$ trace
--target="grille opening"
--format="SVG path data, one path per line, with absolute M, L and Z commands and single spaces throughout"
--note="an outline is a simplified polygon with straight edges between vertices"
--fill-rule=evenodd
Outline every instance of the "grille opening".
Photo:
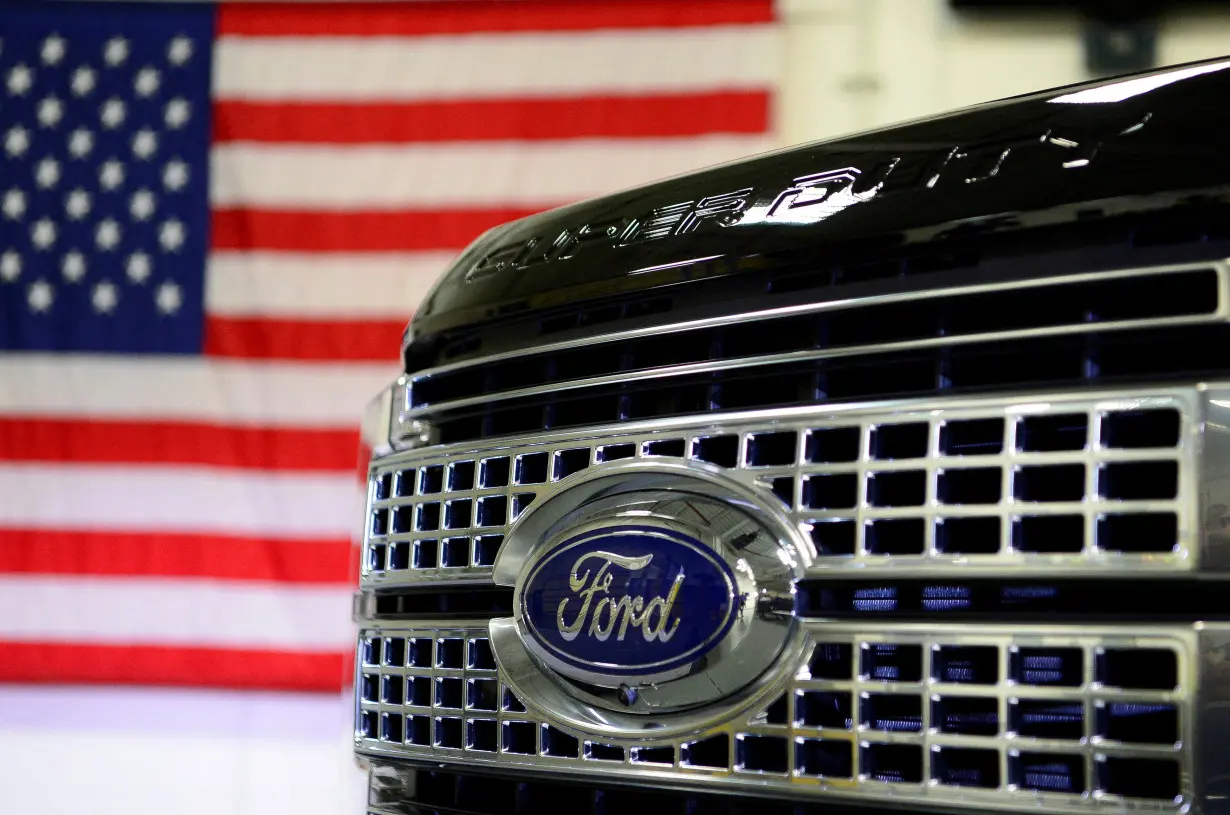
M 512 503 L 512 511 L 514 519 L 518 518 L 536 498 L 535 493 L 524 493 L 513 496 Z
M 797 691 L 796 696 L 796 719 L 803 726 L 849 730 L 853 725 L 851 695 L 847 692 Z
M 1106 649 L 1097 655 L 1096 670 L 1098 682 L 1107 686 L 1135 690 L 1172 690 L 1178 686 L 1178 667 L 1176 653 L 1168 649 L 1146 648 L 1142 649 Z
M 1029 417 L 1019 420 L 1017 428 L 1017 449 L 1026 452 L 1051 452 L 1083 450 L 1086 446 L 1088 431 L 1088 417 L 1083 414 L 1061 414 Z
M 861 748 L 861 775 L 877 781 L 893 783 L 920 783 L 923 779 L 923 760 L 922 747 L 917 745 L 901 744 L 864 743 Z
M 1133 449 L 1175 447 L 1179 443 L 1181 420 L 1179 412 L 1173 409 L 1157 409 L 1108 413 L 1101 420 L 1101 442 L 1104 447 Z
M 1066 740 L 1080 740 L 1084 735 L 1084 704 L 1079 701 L 1066 701 L 1019 699 L 1010 702 L 1011 729 L 1021 737 Z
M 810 463 L 845 463 L 858 461 L 860 451 L 860 427 L 844 427 L 828 429 L 813 429 L 806 434 L 805 455 L 806 461 Z
M 1098 787 L 1109 794 L 1132 798 L 1152 799 L 1173 801 L 1181 795 L 1180 770 L 1179 763 L 1173 760 L 1117 757 L 1100 758 L 1098 765 Z
M 945 422 L 940 429 L 939 448 L 941 454 L 948 456 L 971 456 L 1000 454 L 1003 450 L 1004 432 L 1004 420 L 990 419 L 962 420 Z
M 359 721 L 359 733 L 365 738 L 372 739 L 377 738 L 380 726 L 380 715 L 378 712 L 369 710 L 360 712 Z
M 1035 347 L 1005 343 L 990 343 L 986 345 L 951 349 L 946 377 L 941 381 L 941 388 L 994 389 L 1009 387 L 1021 387 L 1025 382 L 1040 385 L 1082 380 L 1084 373 L 1084 350 L 1080 340 L 1063 338 L 1050 343 L 1043 343 Z
M 729 765 L 729 758 L 730 744 L 728 735 L 719 735 L 708 739 L 685 744 L 682 748 L 682 762 L 690 766 L 719 768 L 726 769 Z
M 408 641 L 408 653 L 407 666 L 412 667 L 430 667 L 432 656 L 433 641 L 428 638 L 413 638 Z
M 401 714 L 391 713 L 383 713 L 381 716 L 381 727 L 380 740 L 398 743 L 403 743 L 403 718 Z
M 514 694 L 510 691 L 506 690 L 504 695 L 503 706 L 506 711 L 520 713 L 526 712 L 526 708 L 523 702 Z
M 388 570 L 405 570 L 410 568 L 411 554 L 411 545 L 406 542 L 397 542 L 390 544 L 388 551 Z
M 493 566 L 503 539 L 502 535 L 477 536 L 474 540 L 474 562 L 476 566 Z
M 360 693 L 361 701 L 374 702 L 378 701 L 377 692 L 377 683 L 378 677 L 370 674 L 365 674 L 361 676 Z
M 436 680 L 436 707 L 459 709 L 463 706 L 464 689 L 462 680 L 457 678 L 444 678 Z
M 432 706 L 432 680 L 428 677 L 409 677 L 407 681 L 407 695 L 406 704 L 414 706 L 427 707 Z
M 1178 463 L 1173 461 L 1115 463 L 1102 465 L 1099 475 L 1099 490 L 1102 497 L 1113 500 L 1173 499 L 1178 494 Z
M 388 704 L 399 705 L 403 704 L 404 698 L 404 691 L 403 678 L 399 676 L 383 676 L 381 679 L 381 686 L 380 701 Z
M 1000 519 L 996 517 L 972 517 L 968 518 L 942 518 L 936 525 L 936 551 L 947 554 L 992 554 L 1000 552 Z
M 1097 733 L 1104 738 L 1127 743 L 1156 744 L 1174 744 L 1180 740 L 1178 712 L 1174 705 L 1166 704 L 1149 704 L 1112 702 L 1099 705 L 1096 715 Z
M 1000 468 L 962 468 L 940 471 L 938 479 L 938 498 L 942 503 L 955 505 L 972 504 L 994 504 L 1000 501 L 1002 494 L 1002 472 Z
M 425 495 L 430 494 L 441 493 L 443 486 L 443 468 L 440 464 L 420 468 L 420 475 L 419 494 Z
M 602 462 L 606 462 L 635 457 L 635 444 L 628 444 L 605 445 L 598 449 L 598 461 Z
M 533 722 L 523 721 L 504 721 L 503 726 L 503 752 L 510 753 L 532 755 L 537 752 L 536 735 L 537 726 Z
M 929 427 L 927 423 L 907 423 L 909 424 L 883 425 L 872 428 L 870 450 L 872 458 L 882 460 L 922 458 L 927 454 Z
M 872 473 L 867 480 L 868 504 L 879 507 L 922 506 L 926 499 L 927 475 L 926 471 L 917 471 L 893 471 Z
M 540 428 L 543 424 L 541 406 L 529 405 L 531 406 L 515 406 L 505 410 L 493 413 L 486 417 L 483 427 L 484 435 L 501 435 L 532 431 Z M 561 401 L 556 410 L 570 411 L 575 403 L 571 401 Z
M 492 679 L 469 679 L 468 684 L 466 706 L 475 710 L 495 710 L 500 699 L 500 692 L 499 683 Z
M 1061 793 L 1082 794 L 1086 791 L 1084 756 L 1055 753 L 1024 753 L 1010 755 L 1010 774 L 1011 782 L 1022 789 Z
M 578 738 L 552 726 L 545 726 L 542 733 L 543 749 L 544 754 L 549 756 L 575 758 L 579 756 L 580 742 Z
M 879 519 L 866 524 L 866 549 L 868 554 L 879 555 L 919 555 L 925 551 L 925 521 L 919 517 L 905 519 Z
M 796 459 L 797 437 L 796 432 L 780 432 L 748 435 L 746 459 L 749 466 L 778 466 L 795 464 Z
M 665 440 L 650 441 L 644 444 L 644 454 L 648 456 L 671 457 L 676 457 L 683 458 L 686 454 L 686 446 L 683 439 L 671 439 Z
M 388 533 L 389 528 L 388 515 L 386 510 L 378 509 L 372 512 L 371 521 L 371 535 L 384 535 Z
M 1013 680 L 1020 684 L 1027 685 L 1075 687 L 1083 685 L 1083 652 L 1078 648 L 1020 648 L 1012 650 L 1010 662 Z
M 559 480 L 587 468 L 590 463 L 590 451 L 588 447 L 557 451 L 555 455 L 554 479 Z
M 712 463 L 722 467 L 733 468 L 738 465 L 739 449 L 739 439 L 737 435 L 725 435 L 712 437 L 698 438 L 693 442 L 692 458 Z
M 818 554 L 826 556 L 853 555 L 856 550 L 857 531 L 856 522 L 843 520 L 841 521 L 818 521 L 813 524 L 810 530 L 810 536 Z
M 846 680 L 851 679 L 853 670 L 853 649 L 850 643 L 818 643 L 814 649 L 809 664 L 809 672 L 811 677 L 817 679 Z
M 477 525 L 484 527 L 505 525 L 508 520 L 508 500 L 506 496 L 499 495 L 481 497 L 478 502 Z
M 1097 545 L 1100 550 L 1132 553 L 1165 553 L 1174 551 L 1177 547 L 1178 535 L 1178 517 L 1172 513 L 1133 513 L 1104 516 L 1098 519 L 1097 532 Z
M 737 738 L 737 769 L 770 773 L 786 773 L 789 766 L 789 742 L 785 737 L 744 735 Z
M 393 477 L 393 473 L 383 473 L 374 480 L 374 498 L 377 500 L 383 500 L 390 497 Z
M 368 551 L 368 567 L 371 571 L 376 572 L 385 571 L 387 548 L 385 544 L 370 544 Z
M 444 540 L 441 552 L 441 566 L 448 568 L 464 567 L 469 565 L 469 558 L 470 540 L 466 538 L 451 538 Z
M 417 505 L 416 510 L 415 524 L 414 526 L 416 531 L 434 531 L 440 529 L 441 517 L 441 508 L 439 503 L 425 503 Z
M 497 666 L 489 641 L 485 639 L 471 639 L 469 643 L 469 652 L 468 667 L 475 669 L 488 670 L 494 670 Z
M 430 730 L 431 721 L 429 716 L 415 716 L 406 716 L 406 743 L 419 746 L 427 746 L 431 743 Z
M 691 383 L 683 380 L 651 389 L 634 390 L 626 396 L 626 401 L 621 399 L 619 394 L 610 393 L 599 410 L 596 404 L 593 418 L 603 416 L 612 421 L 622 417 L 629 419 L 643 419 L 687 413 L 702 412 L 710 406 L 709 386 L 705 384 Z M 736 383 L 731 383 L 731 399 L 734 398 Z
M 894 682 L 917 682 L 922 680 L 922 647 L 917 645 L 875 644 L 865 644 L 862 650 L 861 675 L 874 680 Z
M 752 321 L 734 324 L 727 327 L 724 332 L 712 332 L 716 336 L 722 336 L 721 357 L 730 358 L 786 352 L 814 346 L 814 339 L 819 322 L 815 315 L 804 315 L 769 321 Z
M 853 777 L 853 745 L 848 741 L 841 740 L 807 739 L 796 739 L 796 771 L 802 775 L 810 776 L 842 778 L 849 779 Z
M 1012 544 L 1014 549 L 1021 552 L 1042 553 L 1071 553 L 1080 552 L 1084 545 L 1084 517 L 1077 515 L 1047 515 L 1045 516 L 1023 516 L 1016 519 L 1013 524 Z
M 621 419 L 618 397 L 596 396 L 584 398 L 561 399 L 547 405 L 547 409 L 553 412 L 549 420 L 544 417 L 541 406 L 525 407 L 527 427 L 521 429 L 526 432 L 543 427 L 566 427 L 608 423 Z
M 771 480 L 769 484 L 771 491 L 788 507 L 794 507 L 794 477 L 779 477 Z
M 674 748 L 670 747 L 648 748 L 632 748 L 631 758 L 633 762 L 639 763 L 674 764 Z
M 435 721 L 435 742 L 438 747 L 461 749 L 464 745 L 463 734 L 463 720 L 455 717 L 438 717 Z
M 434 539 L 424 539 L 415 542 L 414 561 L 414 568 L 421 569 L 433 569 L 437 567 L 438 561 L 438 541 Z
M 464 662 L 464 640 L 453 638 L 443 638 L 438 641 L 437 648 L 437 657 L 436 661 L 437 667 L 451 669 L 462 669 Z
M 406 647 L 406 641 L 402 638 L 387 638 L 384 640 L 383 659 L 383 664 L 388 666 L 399 667 L 405 665 Z
M 994 698 L 964 697 L 943 697 L 933 699 L 931 707 L 931 726 L 944 733 L 987 736 L 997 735 L 1000 726 L 998 700 Z
M 810 475 L 804 477 L 802 499 L 804 506 L 810 509 L 852 509 L 858 504 L 858 478 L 855 473 L 832 475 Z
M 394 534 L 400 534 L 414 531 L 415 505 L 406 505 L 390 510 L 392 523 L 392 530 Z
M 624 748 L 618 746 L 589 742 L 585 742 L 585 754 L 586 758 L 595 760 L 623 762 L 625 753 Z
M 447 502 L 445 524 L 447 529 L 459 529 L 468 528 L 472 521 L 472 501 L 468 499 L 460 499 Z
M 376 665 L 380 664 L 381 652 L 381 639 L 366 638 L 362 640 L 361 649 L 361 656 L 362 664 L 367 665 Z
M 468 729 L 467 748 L 475 750 L 495 753 L 498 749 L 498 722 L 494 720 L 470 720 L 467 724 Z
M 765 711 L 765 722 L 770 725 L 783 725 L 787 724 L 789 719 L 788 710 L 788 703 L 787 696 L 783 694 L 767 707 Z
M 416 474 L 416 470 L 409 469 L 398 472 L 393 487 L 395 497 L 408 497 L 414 494 Z
M 516 462 L 515 483 L 519 485 L 545 483 L 547 479 L 548 465 L 548 455 L 544 453 L 533 453 L 518 456 Z
M 471 460 L 464 462 L 455 462 L 450 465 L 448 471 L 448 490 L 453 491 L 463 491 L 472 489 L 474 485 L 475 465 Z
M 871 729 L 889 732 L 922 732 L 922 699 L 918 695 L 880 694 L 869 694 L 863 693 L 860 700 L 860 720 L 862 725 Z
M 810 377 L 782 376 L 776 372 L 757 375 L 743 375 L 741 371 L 728 374 L 729 378 L 723 379 L 720 388 L 720 406 L 725 409 L 752 409 L 760 407 L 785 406 L 816 398 L 816 390 Z M 707 389 L 691 392 L 681 391 L 680 397 L 685 397 L 687 402 L 698 406 L 694 410 L 704 410 L 710 407 Z
M 967 684 L 996 684 L 999 680 L 999 652 L 995 646 L 941 646 L 933 650 L 932 657 L 933 677 L 937 682 Z
M 962 611 L 969 610 L 972 606 L 972 591 L 968 586 L 954 585 L 925 586 L 922 592 L 922 607 L 924 611 Z
M 1017 500 L 1027 502 L 1079 502 L 1085 497 L 1085 468 L 1083 464 L 1064 464 L 1059 465 L 1024 466 L 1017 468 L 1014 479 L 1015 496 Z
M 480 486 L 484 488 L 503 487 L 508 485 L 510 474 L 510 461 L 508 457 L 498 457 L 483 460 L 480 475 Z
M 932 763 L 933 777 L 940 784 L 956 786 L 964 786 L 995 789 L 1000 786 L 999 754 L 997 750 L 943 747 L 933 750 Z

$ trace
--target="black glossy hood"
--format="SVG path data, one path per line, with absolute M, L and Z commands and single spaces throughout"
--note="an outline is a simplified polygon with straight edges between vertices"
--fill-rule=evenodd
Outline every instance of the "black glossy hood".
M 425 300 L 411 325 L 419 337 L 559 304 L 739 274 L 755 274 L 773 254 L 804 251 L 814 258 L 860 246 L 890 246 L 932 241 L 956 234 L 993 233 L 1172 207 L 1188 201 L 1224 201 L 1230 180 L 1230 63 L 1230 59 L 1187 65 L 1003 100 L 920 121 L 770 153 L 535 215 L 491 230 L 464 251 Z

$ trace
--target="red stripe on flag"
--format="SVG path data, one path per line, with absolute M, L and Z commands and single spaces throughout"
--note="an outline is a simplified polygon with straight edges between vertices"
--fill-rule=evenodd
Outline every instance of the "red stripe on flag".
M 350 560 L 355 555 L 348 540 L 285 540 L 155 532 L 97 532 L 63 529 L 0 529 L 0 574 L 87 575 L 125 577 L 184 577 L 300 584 L 350 585 Z
M 211 243 L 214 250 L 330 251 L 334 252 L 452 250 L 463 248 L 489 228 L 533 214 L 539 210 L 501 208 L 466 210 L 339 212 L 317 211 L 281 211 L 238 209 L 213 211 L 211 221 Z
M 222 357 L 318 361 L 397 361 L 405 321 L 337 321 L 252 318 L 235 318 L 206 315 L 204 351 L 207 355 Z
M 676 95 L 598 97 L 373 104 L 258 103 L 222 100 L 213 107 L 214 137 L 217 142 L 245 141 L 252 142 L 353 144 L 532 139 L 539 140 L 596 137 L 672 137 L 732 133 L 763 133 L 768 129 L 769 94 L 751 91 Z
M 218 9 L 217 35 L 274 36 L 390 36 L 460 34 L 480 32 L 550 31 L 587 31 L 607 29 L 640 29 L 766 23 L 774 20 L 773 0 L 605 0 L 524 0 L 471 0 L 464 2 L 367 3 L 221 3 Z
M 360 444 L 357 430 L 335 429 L 229 426 L 187 422 L 80 419 L 26 419 L 0 418 L 0 460 L 87 463 L 186 464 L 269 470 L 353 472 Z M 396 352 L 397 343 L 383 349 L 385 357 Z
M 0 642 L 0 682 L 27 682 L 73 684 L 118 684 L 216 688 L 249 690 L 340 691 L 350 684 L 353 655 L 349 652 L 286 652 L 162 646 L 104 645 L 70 642 Z

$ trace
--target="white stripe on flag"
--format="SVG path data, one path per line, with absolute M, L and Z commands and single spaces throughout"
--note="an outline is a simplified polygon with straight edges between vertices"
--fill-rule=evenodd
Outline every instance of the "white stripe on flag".
M 490 143 L 344 147 L 233 143 L 214 146 L 211 175 L 211 200 L 215 205 L 328 210 L 490 206 L 547 207 L 608 193 L 772 149 L 774 145 L 769 137 L 758 135 L 655 139 L 590 139 L 551 143 L 494 142 Z
M 773 87 L 779 75 L 774 30 L 767 26 L 727 26 L 707 28 L 607 32 L 511 33 L 421 37 L 331 37 L 309 38 L 221 37 L 215 46 L 213 84 L 216 98 L 321 101 L 333 100 L 386 102 L 412 100 L 654 92 L 760 89 Z
M 205 297 L 209 313 L 227 316 L 290 316 L 320 318 L 376 318 L 407 319 L 456 255 L 452 252 L 338 254 L 307 254 L 264 252 L 215 252 L 208 261 Z
M 277 424 L 286 426 L 356 428 L 366 403 L 399 375 L 396 364 L 344 364 L 235 362 L 187 357 L 182 358 L 31 354 L 0 356 L 0 416 L 76 416 L 215 421 L 243 424 Z
M 0 640 L 34 642 L 77 642 L 93 644 L 179 645 L 335 651 L 351 648 L 354 634 L 350 617 L 351 591 L 344 587 L 316 588 L 217 583 L 163 579 L 157 581 L 60 577 L 49 578 L 0 576 Z
M 115 531 L 201 532 L 287 538 L 337 539 L 359 533 L 362 522 L 360 488 L 351 474 L 310 474 L 286 472 L 256 472 L 183 467 L 52 465 L 0 465 L 0 526 Z

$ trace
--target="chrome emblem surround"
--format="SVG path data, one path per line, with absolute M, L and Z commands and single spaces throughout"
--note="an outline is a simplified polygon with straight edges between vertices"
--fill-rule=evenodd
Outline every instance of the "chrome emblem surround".
M 513 525 L 493 569 L 495 583 L 514 587 L 514 617 L 490 621 L 492 650 L 510 686 L 545 719 L 609 739 L 653 739 L 701 729 L 779 695 L 802 657 L 805 635 L 794 614 L 794 583 L 804 575 L 814 556 L 810 541 L 779 509 L 709 465 L 687 462 L 634 460 L 601 465 L 563 481 L 541 498 Z

